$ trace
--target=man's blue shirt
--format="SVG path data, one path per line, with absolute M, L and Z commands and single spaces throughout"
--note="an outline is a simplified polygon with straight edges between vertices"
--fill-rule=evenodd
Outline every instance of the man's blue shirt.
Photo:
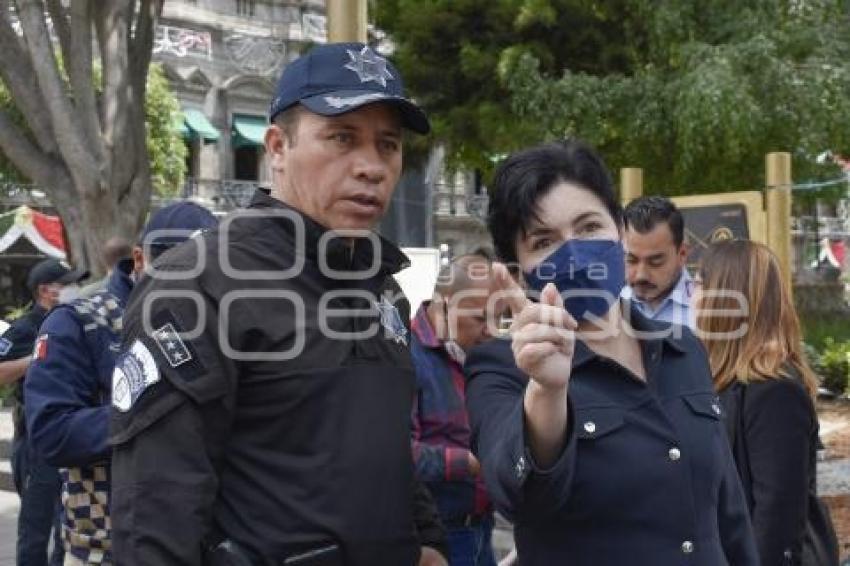
M 682 273 L 676 285 L 655 310 L 648 303 L 634 296 L 633 289 L 628 285 L 623 290 L 621 297 L 631 302 L 639 311 L 642 315 L 651 320 L 676 324 L 694 329 L 695 323 L 690 303 L 694 288 L 694 283 L 687 270 L 683 268 Z

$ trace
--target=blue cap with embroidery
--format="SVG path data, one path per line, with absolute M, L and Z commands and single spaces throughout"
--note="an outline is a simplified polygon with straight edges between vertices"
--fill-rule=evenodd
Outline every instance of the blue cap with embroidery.
M 387 60 L 376 53 L 372 48 L 361 43 L 335 43 L 317 46 L 291 63 L 285 68 L 279 81 L 269 114 L 270 122 L 279 113 L 299 103 L 314 113 L 325 116 L 334 116 L 355 110 L 367 104 L 382 102 L 391 104 L 398 108 L 404 126 L 418 133 L 427 134 L 430 130 L 430 124 L 424 112 L 414 103 L 405 97 L 402 77 L 396 68 Z

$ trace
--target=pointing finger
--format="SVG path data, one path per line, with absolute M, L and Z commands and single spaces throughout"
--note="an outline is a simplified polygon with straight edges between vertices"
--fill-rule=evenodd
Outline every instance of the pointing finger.
M 545 305 L 553 307 L 558 311 L 560 316 L 558 320 L 564 328 L 575 330 L 578 326 L 575 320 L 566 309 L 563 298 L 554 284 L 550 282 L 544 288 L 541 294 L 540 302 Z

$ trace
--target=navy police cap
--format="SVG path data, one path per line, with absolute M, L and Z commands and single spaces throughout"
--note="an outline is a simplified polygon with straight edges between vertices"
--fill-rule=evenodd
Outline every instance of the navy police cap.
M 139 241 L 143 246 L 150 246 L 169 247 L 177 245 L 189 239 L 197 233 L 215 228 L 218 222 L 215 216 L 207 209 L 191 201 L 178 201 L 153 212 L 143 229 Z
M 270 107 L 269 117 L 270 122 L 281 112 L 299 103 L 314 113 L 325 116 L 336 116 L 375 102 L 389 103 L 398 108 L 405 127 L 418 133 L 427 134 L 430 130 L 430 124 L 424 112 L 415 104 L 404 96 L 404 88 L 400 73 L 390 62 L 376 53 L 372 48 L 361 43 L 332 43 L 315 47 L 285 67 L 277 86 L 276 95 Z

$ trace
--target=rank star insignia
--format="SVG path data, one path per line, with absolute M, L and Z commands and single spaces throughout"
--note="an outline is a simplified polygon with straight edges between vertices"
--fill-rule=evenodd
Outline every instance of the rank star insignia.
M 374 303 L 379 312 L 381 324 L 387 332 L 388 337 L 401 344 L 407 345 L 407 330 L 395 306 L 388 302 L 387 297 L 381 297 L 381 301 Z
M 346 50 L 351 60 L 343 67 L 355 72 L 362 83 L 373 81 L 386 88 L 387 84 L 387 80 L 393 80 L 394 78 L 387 68 L 387 60 L 377 55 L 370 47 L 366 46 L 359 52 L 351 50 Z
M 187 347 L 180 337 L 173 325 L 168 323 L 154 332 L 153 337 L 160 349 L 163 355 L 171 366 L 176 368 L 186 362 L 190 361 L 192 357 Z

